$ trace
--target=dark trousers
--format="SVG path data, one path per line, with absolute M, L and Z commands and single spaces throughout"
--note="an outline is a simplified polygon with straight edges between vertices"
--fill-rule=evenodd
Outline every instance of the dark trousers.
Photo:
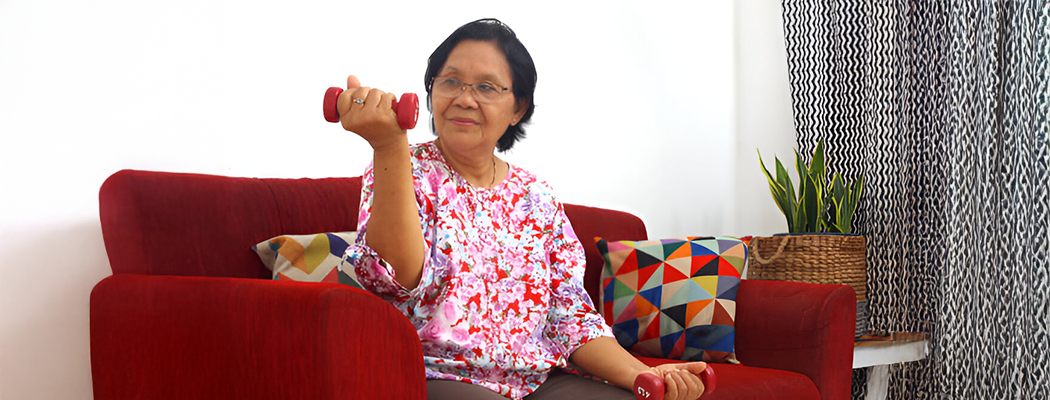
M 554 371 L 549 376 L 547 380 L 533 393 L 524 398 L 527 400 L 632 400 L 636 397 L 629 391 L 621 388 L 560 371 Z M 429 379 L 427 383 L 427 400 L 506 400 L 506 397 L 481 386 L 452 380 Z

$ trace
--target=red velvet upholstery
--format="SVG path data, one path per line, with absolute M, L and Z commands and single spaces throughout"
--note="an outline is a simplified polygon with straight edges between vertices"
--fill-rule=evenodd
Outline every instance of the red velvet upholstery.
M 243 244 L 254 244 L 279 234 L 280 230 L 276 201 L 262 180 L 187 174 L 159 174 L 135 171 L 121 171 L 108 178 L 100 190 L 100 218 L 111 267 L 115 274 L 130 273 L 139 274 L 258 278 L 263 269 L 255 254 Z
M 405 317 L 389 304 L 367 292 L 337 284 L 304 283 L 235 278 L 157 276 L 119 273 L 101 281 L 91 295 L 91 338 L 94 393 L 96 399 L 425 399 L 423 363 L 404 361 L 422 359 L 417 333 Z
M 823 400 L 846 399 L 851 395 L 853 352 L 856 312 L 856 295 L 851 287 L 844 285 L 823 285 L 793 282 L 754 280 L 742 280 L 738 290 L 735 341 L 737 357 L 744 365 L 798 372 L 813 380 Z
M 600 304 L 600 281 L 604 261 L 593 238 L 602 237 L 608 240 L 643 240 L 647 238 L 645 226 L 639 218 L 631 214 L 623 212 L 577 205 L 567 204 L 565 208 L 566 214 L 585 250 L 587 263 L 584 281 L 585 288 L 596 306 Z
M 760 368 L 742 365 L 724 364 L 710 364 L 709 368 L 715 372 L 716 382 L 716 391 L 702 398 L 706 400 L 726 400 L 747 399 L 780 400 L 811 399 L 820 398 L 820 394 L 813 382 L 807 376 L 794 372 L 768 368 Z M 682 361 L 673 361 L 644 357 L 639 358 L 645 364 L 652 366 L 668 363 L 677 363 Z
M 125 170 L 113 174 L 100 190 L 100 215 L 106 247 L 114 274 L 97 285 L 91 295 L 91 339 L 92 373 L 95 399 L 274 399 L 297 398 L 332 399 L 424 399 L 425 387 L 420 346 L 414 328 L 396 309 L 370 294 L 343 285 L 271 281 L 267 272 L 250 246 L 276 235 L 355 230 L 361 178 L 299 179 L 257 179 Z M 715 364 L 719 388 L 709 399 L 836 399 L 849 398 L 856 299 L 851 287 L 782 282 L 742 281 L 737 298 L 736 349 L 743 366 Z M 598 236 L 611 240 L 639 240 L 647 238 L 643 222 L 629 213 L 566 204 L 566 211 L 587 252 L 586 288 L 596 303 L 602 263 L 592 238 Z

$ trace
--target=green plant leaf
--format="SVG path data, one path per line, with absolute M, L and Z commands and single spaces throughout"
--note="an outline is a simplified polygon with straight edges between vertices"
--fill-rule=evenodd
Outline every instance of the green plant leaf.
M 829 215 L 829 220 L 832 225 L 834 225 L 834 230 L 828 230 L 832 232 L 843 233 L 843 229 L 848 230 L 848 226 L 843 227 L 841 216 L 847 211 L 849 205 L 845 203 L 848 199 L 842 191 L 841 178 L 837 176 L 837 180 L 833 178 L 833 187 L 831 191 L 833 193 L 832 198 L 834 210 Z M 836 184 L 840 190 L 836 193 Z
M 861 198 L 864 182 L 864 178 L 863 174 L 860 174 L 855 182 L 851 191 L 851 198 L 850 200 L 855 206 L 858 205 Z
M 806 202 L 805 195 L 801 194 L 799 200 L 799 206 L 794 217 L 793 229 L 789 231 L 791 233 L 808 232 L 807 228 L 805 225 L 807 220 L 806 215 L 806 210 L 803 206 Z
M 771 188 L 771 192 L 774 196 L 775 202 L 778 207 L 785 216 L 785 219 L 788 224 L 789 231 L 790 230 L 792 222 L 790 218 L 788 218 L 788 214 L 785 210 L 786 208 L 784 196 L 784 192 L 780 191 L 776 191 L 772 185 Z
M 791 178 L 781 162 L 778 158 L 775 158 L 776 165 L 777 179 L 778 183 L 786 190 L 786 197 L 785 206 L 787 209 L 785 215 L 790 222 L 794 217 L 798 211 L 798 202 Z M 794 225 L 793 222 L 789 224 L 789 232 L 791 232 Z
M 805 219 L 802 232 L 820 232 L 820 225 L 822 221 L 819 215 L 818 211 L 822 209 L 821 204 L 822 200 L 816 189 L 816 185 L 812 176 L 806 175 L 805 180 L 805 185 L 803 197 L 805 198 L 805 202 L 800 202 L 800 209 L 805 210 Z
M 831 233 L 849 233 L 847 232 L 842 232 L 841 228 L 835 223 L 833 222 L 828 225 L 828 229 L 827 231 Z
M 796 160 L 796 171 L 798 175 L 800 181 L 798 190 L 799 202 L 801 205 L 804 190 L 805 188 L 806 177 L 809 176 L 809 168 L 803 159 L 797 149 L 794 152 Z
M 852 189 L 848 195 L 845 204 L 846 209 L 844 210 L 840 219 L 840 225 L 844 227 L 843 233 L 852 233 L 852 221 L 856 211 L 859 207 L 859 202 L 861 198 L 864 183 L 863 174 L 861 174 L 854 183 Z
M 790 189 L 786 189 L 776 180 L 774 180 L 766 167 L 759 151 L 758 153 L 759 157 L 760 165 L 766 177 L 770 187 L 771 194 L 778 207 L 785 216 L 788 227 L 788 231 L 791 233 L 794 225 L 794 213 L 792 205 L 794 198 L 793 191 L 790 197 L 787 194 Z M 779 160 L 777 160 L 777 165 L 780 165 Z M 788 177 L 788 183 L 790 186 L 790 180 Z M 778 179 L 780 174 L 778 170 Z
M 821 201 L 818 204 L 818 212 L 816 221 L 817 225 L 815 232 L 824 232 L 827 230 L 828 214 L 831 202 L 827 201 L 825 197 L 820 197 Z
M 841 174 L 835 173 L 833 177 L 832 182 L 831 192 L 834 198 L 841 200 L 845 199 L 846 195 L 845 188 Z
M 855 204 L 845 204 L 843 207 L 843 211 L 840 215 L 838 221 L 837 221 L 840 226 L 842 233 L 851 233 L 852 227 L 852 218 L 856 209 Z
M 826 158 L 823 144 L 823 140 L 819 140 L 813 155 L 809 169 L 809 174 L 814 180 L 817 193 L 823 194 L 826 183 Z
M 832 216 L 832 219 L 835 224 L 835 232 L 842 233 L 849 233 L 849 224 L 848 215 L 853 213 L 852 209 L 849 205 L 849 195 L 843 191 L 847 190 L 842 185 L 842 176 L 837 176 L 838 180 L 834 181 L 838 187 L 838 193 L 835 197 L 835 212 Z
M 795 149 L 796 165 L 796 169 L 799 174 L 800 183 L 799 192 L 798 211 L 795 219 L 796 223 L 795 228 L 795 232 L 821 232 L 824 221 L 819 212 L 827 210 L 823 204 L 823 193 L 817 190 L 817 184 L 810 173 L 810 169 L 802 158 L 799 152 Z
M 808 167 L 797 150 L 794 150 L 795 160 L 795 167 L 798 174 L 799 184 L 797 195 L 796 212 L 794 216 L 794 224 L 792 233 L 801 232 L 808 232 L 807 221 L 807 204 L 813 200 L 806 195 L 805 186 L 808 175 Z

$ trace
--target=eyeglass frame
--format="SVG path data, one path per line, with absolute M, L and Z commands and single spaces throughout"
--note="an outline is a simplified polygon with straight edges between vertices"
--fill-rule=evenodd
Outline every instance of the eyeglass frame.
M 511 91 L 511 89 L 491 82 L 485 81 L 478 82 L 471 84 L 469 84 L 457 78 L 449 76 L 436 76 L 431 78 L 429 94 L 434 94 L 434 85 L 437 79 L 451 79 L 460 82 L 460 93 L 449 98 L 455 98 L 465 93 L 467 85 L 471 87 L 471 96 L 477 101 L 484 98 L 478 96 L 477 85 L 482 84 L 488 85 L 496 89 L 498 88 L 497 96 L 501 96 L 506 92 Z M 489 101 L 481 100 L 480 103 L 489 103 Z

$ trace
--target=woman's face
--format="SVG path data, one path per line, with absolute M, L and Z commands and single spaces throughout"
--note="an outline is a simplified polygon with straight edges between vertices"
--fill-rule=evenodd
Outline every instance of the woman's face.
M 432 94 L 432 106 L 435 130 L 442 145 L 462 150 L 472 149 L 479 150 L 487 148 L 489 153 L 494 149 L 498 140 L 510 124 L 516 124 L 528 107 L 518 107 L 512 92 L 512 77 L 509 65 L 503 54 L 493 42 L 470 40 L 463 40 L 452 50 L 442 68 L 438 73 L 435 82 L 440 81 L 444 78 L 453 78 L 468 85 L 476 85 L 486 83 L 500 90 L 504 88 L 511 89 L 502 92 L 495 100 L 487 101 L 480 99 L 471 86 L 454 96 L 438 95 L 436 88 Z

